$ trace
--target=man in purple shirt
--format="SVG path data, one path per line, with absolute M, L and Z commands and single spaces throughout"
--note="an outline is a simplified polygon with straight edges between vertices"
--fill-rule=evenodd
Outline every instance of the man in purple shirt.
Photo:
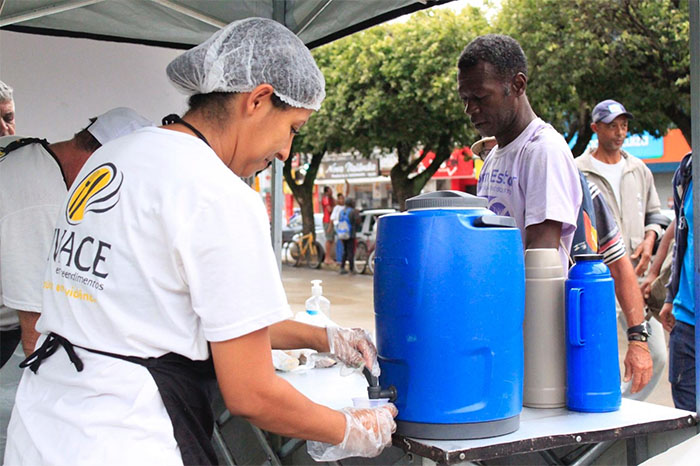
M 567 253 L 570 249 L 576 227 L 576 220 L 582 197 L 580 182 L 571 153 L 565 140 L 555 129 L 538 118 L 532 109 L 526 95 L 527 78 L 527 65 L 525 56 L 518 42 L 508 36 L 489 34 L 475 39 L 466 47 L 459 58 L 458 93 L 473 124 L 482 136 L 494 136 L 498 144 L 491 152 L 482 169 L 478 186 L 478 195 L 488 198 L 489 209 L 500 215 L 514 217 L 521 232 L 525 249 L 538 248 L 559 249 L 564 270 L 568 268 Z
M 539 119 L 532 109 L 526 95 L 528 77 L 526 56 L 517 41 L 508 36 L 489 34 L 475 39 L 463 50 L 458 62 L 458 93 L 465 105 L 465 111 L 482 137 L 494 136 L 498 145 L 491 150 L 481 171 L 477 191 L 478 195 L 487 198 L 489 209 L 497 214 L 512 216 L 521 232 L 524 249 L 545 248 L 558 249 L 564 270 L 568 269 L 568 254 L 571 249 L 582 199 L 581 181 L 570 150 L 564 138 L 550 125 Z M 632 379 L 632 392 L 638 391 L 648 383 L 652 365 L 648 350 L 636 345 L 630 345 L 625 360 L 625 381 Z M 625 254 L 614 247 L 614 235 L 606 236 L 604 243 L 600 245 L 610 262 L 631 267 L 628 259 L 617 261 Z M 642 319 L 641 306 L 626 306 L 631 311 L 638 311 L 636 317 Z M 638 299 L 626 300 L 631 304 L 641 303 L 641 294 Z

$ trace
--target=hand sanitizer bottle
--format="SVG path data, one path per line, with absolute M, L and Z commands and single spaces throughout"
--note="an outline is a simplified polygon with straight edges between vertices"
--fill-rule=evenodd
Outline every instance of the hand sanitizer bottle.
M 295 315 L 295 320 L 313 325 L 322 327 L 337 326 L 329 317 L 330 307 L 330 301 L 322 295 L 322 280 L 311 280 L 312 290 L 311 297 L 306 300 L 305 311 L 299 312 Z

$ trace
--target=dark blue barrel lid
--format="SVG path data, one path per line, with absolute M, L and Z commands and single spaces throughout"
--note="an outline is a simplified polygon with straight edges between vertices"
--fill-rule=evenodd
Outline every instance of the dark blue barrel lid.
M 603 255 L 599 254 L 582 254 L 578 255 L 575 255 L 573 258 L 576 263 L 580 262 L 589 261 L 602 261 L 603 259 Z
M 442 190 L 423 194 L 410 198 L 406 200 L 406 210 L 440 208 L 486 208 L 487 204 L 487 199 L 482 197 L 475 196 L 467 193 L 451 190 Z

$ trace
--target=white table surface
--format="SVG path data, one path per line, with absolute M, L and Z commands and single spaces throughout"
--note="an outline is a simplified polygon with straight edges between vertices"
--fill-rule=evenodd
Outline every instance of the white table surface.
M 680 419 L 687 419 L 695 413 L 655 404 L 623 399 L 620 410 L 607 413 L 583 413 L 571 411 L 564 408 L 552 409 L 543 409 L 523 408 L 520 419 L 520 428 L 513 433 L 501 436 L 482 439 L 468 440 L 415 440 L 423 444 L 436 447 L 444 451 L 454 451 L 515 442 L 543 437 L 577 435 L 584 433 L 613 430 L 631 426 Z

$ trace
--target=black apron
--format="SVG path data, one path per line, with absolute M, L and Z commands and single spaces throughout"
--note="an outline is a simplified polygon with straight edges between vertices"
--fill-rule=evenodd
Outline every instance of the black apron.
M 202 361 L 195 361 L 175 353 L 168 353 L 159 357 L 145 358 L 115 354 L 74 345 L 62 336 L 52 332 L 38 349 L 20 364 L 21 368 L 28 367 L 36 373 L 43 360 L 47 359 L 62 346 L 79 373 L 85 365 L 75 352 L 75 346 L 94 353 L 123 360 L 143 366 L 148 370 L 155 382 L 172 424 L 175 438 L 185 465 L 218 465 L 216 454 L 211 443 L 214 421 L 211 405 L 216 382 L 212 358 Z

